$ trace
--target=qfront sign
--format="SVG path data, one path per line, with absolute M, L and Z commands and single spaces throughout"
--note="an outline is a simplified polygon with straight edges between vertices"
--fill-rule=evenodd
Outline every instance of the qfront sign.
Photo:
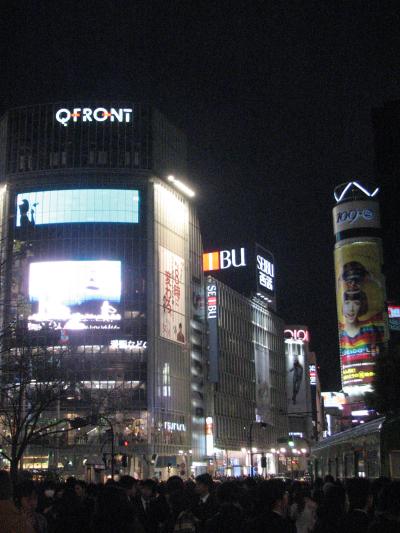
M 227 269 L 232 267 L 237 268 L 246 266 L 246 252 L 244 247 L 239 249 L 225 250 L 206 253 L 203 254 L 203 268 L 204 272 L 220 270 Z
M 133 110 L 132 108 L 109 108 L 109 109 L 102 107 L 93 108 L 85 107 L 81 108 L 77 107 L 72 109 L 65 108 L 61 108 L 56 111 L 55 116 L 56 120 L 63 125 L 66 126 L 71 122 L 103 122 L 107 121 L 114 122 L 127 123 L 131 122 Z

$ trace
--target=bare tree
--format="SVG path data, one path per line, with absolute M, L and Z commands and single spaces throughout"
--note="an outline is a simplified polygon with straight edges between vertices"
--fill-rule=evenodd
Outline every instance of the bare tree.
M 10 472 L 14 483 L 17 477 L 21 460 L 28 447 L 63 430 L 69 430 L 68 420 L 57 418 L 56 404 L 66 398 L 71 385 L 62 367 L 60 357 L 45 348 L 20 347 L 7 349 L 1 355 L 0 373 L 2 385 L 0 399 L 0 437 L 3 446 L 2 454 L 10 463 Z

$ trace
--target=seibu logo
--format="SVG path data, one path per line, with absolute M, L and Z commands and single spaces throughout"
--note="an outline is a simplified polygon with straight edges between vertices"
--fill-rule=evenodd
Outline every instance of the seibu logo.
M 285 340 L 292 340 L 305 342 L 309 342 L 309 334 L 308 330 L 302 329 L 285 329 L 284 332 L 284 336 Z
M 116 121 L 122 123 L 127 123 L 131 122 L 131 116 L 133 112 L 133 108 L 110 108 L 109 110 L 103 107 L 99 107 L 94 109 L 86 107 L 82 108 L 74 108 L 72 111 L 66 108 L 58 109 L 55 115 L 56 120 L 65 126 L 67 126 L 70 121 L 76 122 L 80 121 L 85 122 L 90 122 L 94 121 L 99 122 L 103 122 L 108 120 L 112 122 Z
M 240 248 L 238 254 L 236 249 L 212 252 L 203 254 L 203 269 L 205 272 L 209 271 L 226 269 L 232 267 L 241 267 L 246 266 L 245 253 L 245 248 Z

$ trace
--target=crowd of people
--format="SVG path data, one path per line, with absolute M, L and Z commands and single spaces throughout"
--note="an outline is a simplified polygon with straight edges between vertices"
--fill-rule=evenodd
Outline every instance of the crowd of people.
M 89 484 L 71 477 L 64 483 L 24 481 L 16 483 L 13 490 L 8 472 L 2 470 L 0 474 L 0 533 L 233 533 L 381 533 L 400 532 L 400 481 L 393 481 L 383 478 L 371 482 L 364 478 L 349 479 L 343 482 L 328 476 L 323 480 L 318 478 L 312 483 L 274 479 L 253 478 L 214 480 L 206 473 L 185 481 L 175 475 L 164 482 L 148 479 L 140 481 L 128 475 L 122 476 L 119 481 L 109 480 L 104 484 Z

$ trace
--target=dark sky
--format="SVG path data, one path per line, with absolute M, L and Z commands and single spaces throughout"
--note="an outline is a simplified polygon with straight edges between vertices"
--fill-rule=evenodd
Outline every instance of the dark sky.
M 206 249 L 240 244 L 255 240 L 270 247 L 276 257 L 279 279 L 279 312 L 287 322 L 309 324 L 313 348 L 318 352 L 323 388 L 339 388 L 339 366 L 333 269 L 331 211 L 334 186 L 353 177 L 375 178 L 371 108 L 400 97 L 400 24 L 398 2 L 352 0 L 211 2 L 169 1 L 41 1 L 10 2 L 10 8 L 2 10 L 0 73 L 0 107 L 78 97 L 114 99 L 120 97 L 150 101 L 187 132 L 189 143 L 189 172 L 187 178 L 195 189 Z

